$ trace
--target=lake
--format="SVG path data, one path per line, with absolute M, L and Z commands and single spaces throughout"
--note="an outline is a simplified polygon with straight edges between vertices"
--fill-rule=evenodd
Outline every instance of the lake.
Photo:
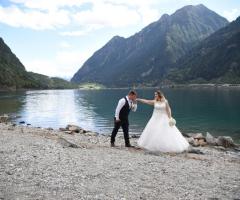
M 112 130 L 115 108 L 119 99 L 127 94 L 128 90 L 124 89 L 108 89 L 106 90 L 38 90 L 28 91 L 6 92 L 0 92 L 0 114 L 11 114 L 20 116 L 15 122 L 23 121 L 37 127 L 50 127 L 55 128 L 64 127 L 68 124 L 76 124 L 86 129 L 106 134 L 110 134 Z M 162 90 L 167 98 L 172 109 L 173 116 L 177 122 L 177 127 L 183 132 L 200 132 L 204 133 L 209 132 L 214 135 L 228 135 L 234 138 L 236 142 L 240 142 L 240 88 L 213 88 L 163 88 Z M 153 107 L 139 103 L 137 113 L 130 113 L 130 133 L 141 133 L 144 127 L 151 116 Z M 142 98 L 152 99 L 154 94 L 154 89 L 138 89 L 138 96 Z

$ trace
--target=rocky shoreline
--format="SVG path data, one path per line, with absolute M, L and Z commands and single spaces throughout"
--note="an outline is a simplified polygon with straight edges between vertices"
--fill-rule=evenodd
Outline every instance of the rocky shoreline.
M 136 148 L 125 148 L 122 134 L 118 135 L 116 148 L 109 147 L 109 137 L 85 130 L 73 125 L 68 126 L 59 130 L 37 128 L 12 124 L 12 123 L 5 122 L 0 124 L 0 199 L 114 199 L 240 199 L 240 159 L 239 146 L 228 142 L 216 143 L 225 140 L 203 136 L 199 134 L 190 134 L 187 136 L 190 143 L 196 146 L 187 152 L 179 154 L 174 154 L 154 152 L 149 152 Z M 137 139 L 137 135 L 133 135 L 131 139 L 131 144 L 136 145 Z M 214 143 L 209 144 L 210 141 Z

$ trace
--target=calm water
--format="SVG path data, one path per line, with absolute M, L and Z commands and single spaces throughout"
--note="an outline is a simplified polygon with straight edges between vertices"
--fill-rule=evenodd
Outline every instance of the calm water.
M 12 113 L 21 116 L 17 121 L 24 121 L 31 124 L 32 126 L 51 127 L 55 128 L 64 127 L 68 124 L 75 124 L 87 129 L 103 133 L 110 133 L 113 125 L 113 117 L 116 105 L 119 99 L 125 95 L 129 90 L 92 90 L 88 91 L 78 90 L 51 90 L 12 92 L 0 92 L 0 114 L 7 113 Z M 240 89 L 234 88 L 205 88 L 199 89 L 180 88 L 176 89 L 162 89 L 172 108 L 173 115 L 177 122 L 178 128 L 183 132 L 199 132 L 206 133 L 207 131 L 214 135 L 229 135 L 239 142 L 240 140 Z M 133 133 L 140 133 L 151 116 L 152 112 L 152 107 L 147 105 L 139 104 L 137 113 L 130 113 L 130 131 Z M 138 90 L 138 96 L 152 99 L 154 90 L 149 89 Z

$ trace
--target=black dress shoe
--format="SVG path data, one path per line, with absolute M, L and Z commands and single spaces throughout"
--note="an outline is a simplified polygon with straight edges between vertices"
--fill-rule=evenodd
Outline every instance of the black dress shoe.
M 112 142 L 110 146 L 112 147 L 115 147 L 115 144 L 113 143 Z
M 128 145 L 124 145 L 126 146 L 124 147 L 135 148 L 135 146 L 133 146 L 129 144 Z

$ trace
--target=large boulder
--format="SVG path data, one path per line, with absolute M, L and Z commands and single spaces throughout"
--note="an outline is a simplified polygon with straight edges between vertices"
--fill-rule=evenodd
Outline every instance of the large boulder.
M 74 125 L 67 125 L 66 129 L 67 131 L 71 131 L 77 133 L 87 133 L 85 132 L 87 131 L 82 128 L 78 126 Z
M 206 140 L 207 144 L 212 145 L 216 145 L 217 143 L 217 139 L 214 137 L 208 132 L 207 132 L 206 136 Z
M 205 139 L 205 138 L 202 133 L 182 133 L 183 136 L 188 138 L 201 139 Z
M 194 143 L 194 139 L 192 137 L 189 137 L 185 139 L 187 140 L 189 144 L 193 145 Z
M 199 139 L 197 140 L 204 139 L 205 141 L 205 138 L 202 133 L 197 133 L 192 136 L 194 139 Z
M 206 139 L 199 139 L 198 142 L 200 146 L 206 146 L 207 144 L 208 143 L 204 140 Z
M 233 139 L 229 136 L 219 136 L 217 139 L 217 144 L 218 146 L 222 146 L 226 148 L 232 147 L 236 147 L 235 146 Z
M 194 140 L 193 141 L 193 142 L 192 146 L 195 147 L 199 147 L 200 145 L 199 141 L 196 139 Z

